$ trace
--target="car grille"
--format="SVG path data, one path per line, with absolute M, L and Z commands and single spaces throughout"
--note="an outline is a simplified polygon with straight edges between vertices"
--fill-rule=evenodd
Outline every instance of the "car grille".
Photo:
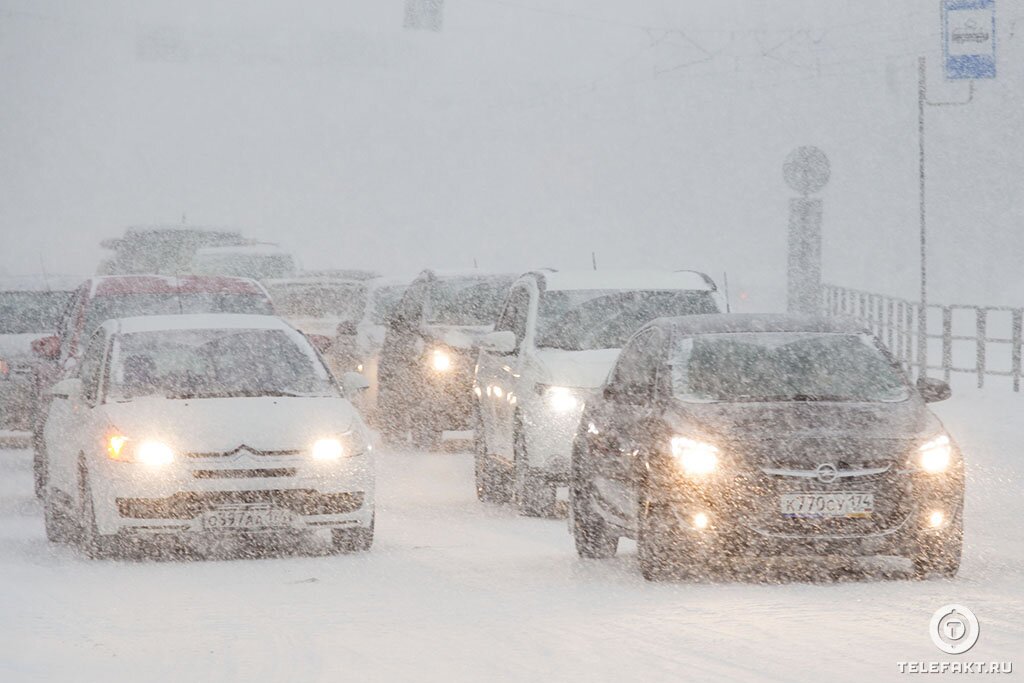
M 913 510 L 912 477 L 900 466 L 908 446 L 903 442 L 805 440 L 797 443 L 760 445 L 746 460 L 751 463 L 736 480 L 735 511 L 745 526 L 762 534 L 781 537 L 852 536 L 879 534 L 901 526 Z M 838 493 L 861 492 L 874 494 L 874 512 L 863 518 L 829 517 L 784 517 L 779 510 L 780 495 L 795 493 Z M 838 476 L 832 482 L 823 482 L 817 476 L 816 467 L 824 462 L 835 466 Z
M 262 469 L 230 469 L 208 470 L 194 470 L 192 473 L 194 478 L 201 479 L 225 479 L 290 477 L 295 476 L 297 472 L 297 468 L 266 468 Z
M 285 508 L 301 515 L 316 515 L 343 514 L 355 511 L 362 507 L 364 496 L 362 492 L 322 494 L 314 490 L 295 490 L 204 492 L 178 493 L 166 498 L 117 498 L 116 503 L 120 516 L 135 519 L 192 519 L 204 512 L 228 505 L 251 504 L 268 504 L 275 507 Z

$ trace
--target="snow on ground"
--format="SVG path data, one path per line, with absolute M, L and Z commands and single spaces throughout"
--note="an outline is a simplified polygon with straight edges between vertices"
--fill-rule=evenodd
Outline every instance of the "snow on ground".
M 799 578 L 661 585 L 645 584 L 637 570 L 631 544 L 612 562 L 579 561 L 563 521 L 521 519 L 509 509 L 482 505 L 473 498 L 471 457 L 463 453 L 383 453 L 379 462 L 378 540 L 369 555 L 300 557 L 286 552 L 257 560 L 94 562 L 45 541 L 40 511 L 32 496 L 28 451 L 0 451 L 0 681 L 43 680 L 446 680 L 810 680 L 855 681 L 899 679 L 895 662 L 951 659 L 933 647 L 926 630 L 933 610 L 954 601 L 972 607 L 981 622 L 982 638 L 966 659 L 1013 662 L 1024 669 L 1024 541 L 1021 446 L 1024 398 L 993 389 L 984 394 L 967 391 L 937 408 L 970 456 L 965 561 L 957 580 L 916 582 L 872 570 L 838 579 L 808 568 Z

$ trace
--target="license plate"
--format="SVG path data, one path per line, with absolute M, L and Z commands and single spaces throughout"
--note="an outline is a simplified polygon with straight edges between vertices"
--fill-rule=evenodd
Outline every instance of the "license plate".
M 874 499 L 872 493 L 852 492 L 841 493 L 815 493 L 781 494 L 780 499 L 780 510 L 783 516 L 792 518 L 821 517 L 865 518 L 872 514 L 874 507 Z
M 287 527 L 291 525 L 292 515 L 291 511 L 265 506 L 261 507 L 243 506 L 236 507 L 223 507 L 204 513 L 201 518 L 202 530 L 211 532 L 224 531 L 266 529 Z

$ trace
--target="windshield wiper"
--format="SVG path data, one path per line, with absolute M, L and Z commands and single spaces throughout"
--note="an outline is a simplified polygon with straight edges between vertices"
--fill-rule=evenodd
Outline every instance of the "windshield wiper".
M 796 393 L 794 394 L 764 395 L 745 395 L 726 397 L 721 400 L 738 402 L 850 402 L 859 400 L 853 397 L 846 396 L 822 394 Z

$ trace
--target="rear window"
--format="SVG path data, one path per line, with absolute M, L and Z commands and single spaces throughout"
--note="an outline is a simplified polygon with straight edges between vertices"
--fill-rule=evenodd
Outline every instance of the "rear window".
M 0 292 L 0 334 L 52 333 L 57 330 L 61 314 L 72 297 L 73 292 L 23 292 Z
M 218 292 L 204 292 L 206 293 L 156 294 L 128 294 L 113 296 L 104 296 L 93 299 L 86 313 L 85 335 L 89 336 L 100 324 L 109 319 L 139 316 L 205 313 L 224 313 L 272 315 L 274 311 L 268 299 L 262 295 Z

